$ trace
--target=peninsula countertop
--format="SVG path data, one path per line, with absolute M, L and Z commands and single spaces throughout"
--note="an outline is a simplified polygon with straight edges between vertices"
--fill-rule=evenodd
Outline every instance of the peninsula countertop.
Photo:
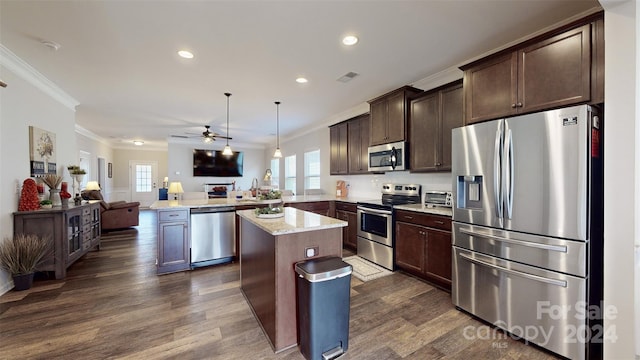
M 253 209 L 245 210 L 238 210 L 236 213 L 241 217 L 249 221 L 271 235 L 279 235 L 327 229 L 332 228 L 338 228 L 348 226 L 348 223 L 344 221 L 305 211 L 290 207 L 284 207 L 284 217 L 272 218 L 258 218 Z
M 150 207 L 152 209 L 181 208 L 217 207 L 252 205 L 260 205 L 265 203 L 255 198 L 245 198 L 241 199 L 229 198 L 215 198 L 211 199 L 201 199 L 179 200 L 159 200 L 154 202 Z M 286 204 L 291 203 L 319 202 L 324 201 L 339 201 L 355 203 L 361 200 L 360 198 L 339 198 L 333 195 L 300 195 L 298 196 L 283 196 L 282 200 Z

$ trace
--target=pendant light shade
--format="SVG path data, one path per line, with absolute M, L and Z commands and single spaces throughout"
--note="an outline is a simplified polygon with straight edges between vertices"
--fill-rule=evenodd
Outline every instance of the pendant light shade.
M 223 155 L 228 156 L 233 155 L 233 153 L 229 145 L 229 138 L 228 140 L 229 134 L 229 99 L 231 95 L 231 93 L 227 93 L 223 94 L 227 97 L 227 119 L 226 117 L 227 124 L 227 128 L 226 135 L 227 139 L 226 141 L 226 145 L 223 150 Z
M 273 158 L 280 158 L 282 157 L 282 153 L 279 146 L 279 108 L 280 102 L 278 101 L 275 102 L 277 109 L 277 146 L 273 156 L 275 157 Z

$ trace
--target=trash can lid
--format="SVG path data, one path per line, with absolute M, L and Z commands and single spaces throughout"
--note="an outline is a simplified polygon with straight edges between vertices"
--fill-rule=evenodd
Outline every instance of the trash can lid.
M 346 276 L 352 274 L 352 266 L 345 262 L 340 257 L 326 257 L 322 258 L 318 258 L 295 263 L 295 271 L 302 277 L 311 282 L 317 282 L 326 281 Z

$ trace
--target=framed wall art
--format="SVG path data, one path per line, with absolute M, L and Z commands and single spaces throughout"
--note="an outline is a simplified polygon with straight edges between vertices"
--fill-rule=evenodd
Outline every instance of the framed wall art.
M 108 178 L 112 178 L 112 164 L 110 161 L 108 164 Z
M 55 174 L 57 173 L 56 160 L 56 134 L 33 126 L 29 126 L 29 149 L 31 176 L 33 177 L 42 176 L 50 173 Z

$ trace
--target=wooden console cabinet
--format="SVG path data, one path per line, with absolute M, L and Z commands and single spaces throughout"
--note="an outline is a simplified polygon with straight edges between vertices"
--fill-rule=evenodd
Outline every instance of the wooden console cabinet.
M 69 205 L 69 207 L 17 212 L 13 213 L 14 223 L 14 234 L 33 234 L 43 237 L 50 237 L 52 249 L 43 260 L 42 264 L 38 266 L 37 271 L 50 271 L 55 273 L 55 279 L 65 279 L 67 268 L 92 248 L 99 247 L 101 234 L 100 203 L 96 201 L 78 206 Z

